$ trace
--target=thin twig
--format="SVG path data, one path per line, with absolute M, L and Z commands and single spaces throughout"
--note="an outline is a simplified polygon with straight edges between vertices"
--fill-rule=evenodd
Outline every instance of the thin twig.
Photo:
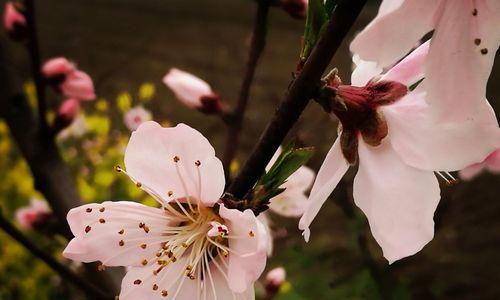
M 236 197 L 241 199 L 252 187 L 261 175 L 265 167 L 290 130 L 297 121 L 310 99 L 317 91 L 321 76 L 325 70 L 365 4 L 367 0 L 342 0 L 337 7 L 325 31 L 298 76 L 292 83 L 286 95 L 254 148 L 252 153 L 239 174 L 229 187 L 228 192 Z
M 63 278 L 72 283 L 84 292 L 92 299 L 110 299 L 102 291 L 90 283 L 81 278 L 72 271 L 39 248 L 27 238 L 4 217 L 0 208 L 0 228 L 10 236 L 21 244 L 31 253 L 43 261 Z
M 29 52 L 31 63 L 33 79 L 35 84 L 38 104 L 38 119 L 40 123 L 40 128 L 41 132 L 46 133 L 50 132 L 46 117 L 47 108 L 44 79 L 41 73 L 41 67 L 40 50 L 38 40 L 37 30 L 35 16 L 35 9 L 34 0 L 25 0 L 26 11 L 25 14 L 28 31 L 28 36 L 27 47 Z
M 251 42 L 250 50 L 243 80 L 241 86 L 238 101 L 234 111 L 224 118 L 228 126 L 228 131 L 225 151 L 224 156 L 224 168 L 226 173 L 229 172 L 230 165 L 236 154 L 240 141 L 240 135 L 244 118 L 244 115 L 247 107 L 250 91 L 254 78 L 257 65 L 266 44 L 267 26 L 267 22 L 270 3 L 270 0 L 259 0 L 257 4 L 257 8 Z M 228 178 L 227 173 L 225 178 Z

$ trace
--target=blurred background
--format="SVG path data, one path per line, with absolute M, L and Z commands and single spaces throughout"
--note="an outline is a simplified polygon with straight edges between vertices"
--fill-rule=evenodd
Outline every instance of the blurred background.
M 153 119 L 166 126 L 184 122 L 199 130 L 211 141 L 220 157 L 225 145 L 225 127 L 221 120 L 186 108 L 179 103 L 160 80 L 171 67 L 176 67 L 197 75 L 211 84 L 229 106 L 233 106 L 238 95 L 248 51 L 256 4 L 249 0 L 85 0 L 45 0 L 37 3 L 37 18 L 42 59 L 63 55 L 73 60 L 94 79 L 98 100 L 83 104 L 83 113 L 68 131 L 59 136 L 58 141 L 65 160 L 70 167 L 82 197 L 86 202 L 101 202 L 107 200 L 133 200 L 147 203 L 151 201 L 124 177 L 113 171 L 113 165 L 122 164 L 124 150 L 130 134 L 123 120 L 125 112 L 139 105 L 150 111 Z M 500 299 L 498 267 L 500 263 L 500 176 L 484 172 L 469 181 L 463 181 L 453 186 L 442 185 L 442 199 L 435 216 L 436 236 L 420 253 L 388 266 L 371 235 L 363 215 L 352 203 L 352 180 L 355 169 L 350 171 L 313 223 L 311 241 L 306 245 L 297 228 L 297 220 L 270 215 L 275 238 L 274 252 L 268 263 L 268 269 L 283 265 L 287 272 L 287 282 L 281 288 L 275 299 Z M 281 9 L 274 7 L 271 11 L 267 44 L 257 70 L 244 125 L 241 147 L 231 171 L 236 172 L 249 153 L 291 80 L 298 58 L 304 22 L 293 19 Z M 0 231 L 0 299 L 85 299 L 82 293 L 71 285 L 4 233 Z M 33 198 L 43 198 L 34 189 L 29 169 L 19 153 L 4 122 L 0 120 L 0 203 L 4 215 L 18 225 L 39 246 L 63 260 L 60 253 L 67 241 L 60 237 L 50 237 L 37 230 L 24 227 L 14 218 L 19 207 L 28 206 Z M 290 135 L 304 145 L 316 147 L 316 152 L 308 165 L 316 171 L 336 136 L 337 123 L 312 102 Z M 376 13 L 380 1 L 372 0 L 366 7 L 332 62 L 337 67 L 344 82 L 349 82 L 351 63 L 348 45 L 354 34 L 369 22 Z M 35 96 L 28 57 L 23 46 L 12 42 L 12 63 L 23 76 L 25 94 L 34 104 Z M 500 63 L 497 58 L 488 88 L 488 99 L 499 115 L 500 108 Z M 49 98 L 51 108 L 56 109 L 62 99 L 51 91 Z M 70 264 L 77 272 L 81 266 Z

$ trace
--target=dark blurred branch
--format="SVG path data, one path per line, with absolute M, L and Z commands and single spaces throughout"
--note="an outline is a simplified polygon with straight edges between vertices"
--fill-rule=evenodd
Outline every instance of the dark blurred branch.
M 99 289 L 95 286 L 81 278 L 72 271 L 36 246 L 36 245 L 27 238 L 6 219 L 3 215 L 0 208 L 0 228 L 10 236 L 25 247 L 29 252 L 43 261 L 51 268 L 61 276 L 61 278 L 70 282 L 82 290 L 91 299 L 111 299 Z
M 327 27 L 298 76 L 292 83 L 286 95 L 253 150 L 238 176 L 229 187 L 228 192 L 241 199 L 252 187 L 264 171 L 265 167 L 290 130 L 296 122 L 307 105 L 318 89 L 322 75 L 365 4 L 367 0 L 342 0 L 335 10 Z
M 27 24 L 28 36 L 27 46 L 30 58 L 33 78 L 35 85 L 38 104 L 38 120 L 40 123 L 40 129 L 44 134 L 49 132 L 49 128 L 46 117 L 47 103 L 46 104 L 45 84 L 41 72 L 41 64 L 40 53 L 35 16 L 35 11 L 34 0 L 26 0 L 25 5 L 26 7 L 25 16 Z
M 69 210 L 83 204 L 70 171 L 60 155 L 53 136 L 45 134 L 41 131 L 36 119 L 24 96 L 18 79 L 17 74 L 8 60 L 9 55 L 4 36 L 0 36 L 0 117 L 4 118 L 10 130 L 12 137 L 17 144 L 21 153 L 25 159 L 32 172 L 35 188 L 42 193 L 50 204 L 60 224 L 60 232 L 70 240 L 73 236 L 66 221 L 66 216 Z M 90 279 L 107 286 L 110 293 L 116 294 L 118 290 L 118 283 L 109 274 L 97 273 L 96 265 L 85 265 L 91 275 Z M 116 273 L 114 277 L 120 277 L 121 274 Z
M 236 154 L 240 141 L 240 135 L 251 88 L 254 78 L 257 65 L 266 44 L 267 26 L 267 21 L 270 3 L 270 0 L 259 0 L 257 3 L 257 8 L 251 42 L 250 50 L 241 87 L 237 104 L 234 111 L 224 117 L 225 120 L 228 126 L 228 131 L 225 151 L 224 156 L 224 169 L 226 173 L 226 179 L 230 168 L 230 165 Z

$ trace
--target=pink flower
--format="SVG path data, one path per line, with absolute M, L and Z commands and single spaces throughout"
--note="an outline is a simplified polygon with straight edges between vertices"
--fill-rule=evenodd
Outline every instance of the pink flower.
M 304 211 L 307 203 L 307 197 L 305 194 L 314 182 L 315 172 L 306 166 L 302 166 L 294 173 L 293 173 L 281 187 L 286 189 L 282 193 L 270 200 L 269 208 L 273 212 L 286 217 L 301 217 Z M 281 151 L 281 147 L 280 147 L 269 163 L 266 169 L 269 170 L 280 155 Z
M 425 64 L 427 101 L 433 107 L 433 114 L 438 118 L 448 121 L 468 120 L 470 113 L 481 116 L 481 112 L 488 111 L 485 99 L 486 85 L 500 41 L 500 1 L 492 0 L 458 1 L 454 0 L 384 0 L 376 17 L 354 40 L 351 45 L 351 50 L 359 55 L 363 60 L 376 62 L 380 67 L 386 67 L 396 62 L 412 49 L 416 42 L 429 32 L 434 30 L 428 58 L 421 63 Z M 484 116 L 487 122 L 491 121 L 487 112 Z
M 12 1 L 8 1 L 5 6 L 3 18 L 4 26 L 8 34 L 13 38 L 17 40 L 23 40 L 26 36 L 27 25 L 26 20 L 23 14 L 18 11 Z
M 458 170 L 473 162 L 481 160 L 498 146 L 499 136 L 498 126 L 481 122 L 480 118 L 472 116 L 470 120 L 458 122 L 444 122 L 433 118 L 433 106 L 426 104 L 425 79 L 416 89 L 401 97 L 401 84 L 410 87 L 425 77 L 423 65 L 427 54 L 429 43 L 425 43 L 381 77 L 380 81 L 358 82 L 352 77 L 353 84 L 366 87 L 338 88 L 339 95 L 345 106 L 332 109 L 343 125 L 340 137 L 334 144 L 327 155 L 313 185 L 306 210 L 299 223 L 299 228 L 304 231 L 305 240 L 309 240 L 309 226 L 325 201 L 351 165 L 359 160 L 359 168 L 354 181 L 353 194 L 355 203 L 366 214 L 373 235 L 382 248 L 384 256 L 390 263 L 419 251 L 433 238 L 434 230 L 433 215 L 440 198 L 439 185 L 433 171 L 445 171 L 436 173 L 449 181 L 455 180 L 446 171 Z
M 71 210 L 68 215 L 68 221 L 74 236 L 62 254 L 66 257 L 81 262 L 101 261 L 105 266 L 125 266 L 130 267 L 122 283 L 120 299 L 163 299 L 168 296 L 172 299 L 253 299 L 253 284 L 263 271 L 266 261 L 266 232 L 251 210 L 242 211 L 227 208 L 219 202 L 225 183 L 223 168 L 208 140 L 191 127 L 181 124 L 171 128 L 163 128 L 157 123 L 150 121 L 142 124 L 133 132 L 125 153 L 125 163 L 127 170 L 117 169 L 129 176 L 137 185 L 160 203 L 162 208 L 149 207 L 133 202 L 105 202 L 101 204 L 88 204 Z M 214 224 L 227 231 L 224 235 L 213 235 Z
M 35 225 L 40 222 L 52 213 L 48 205 L 45 201 L 33 197 L 30 201 L 30 205 L 19 209 L 15 213 L 15 218 L 20 227 L 24 229 L 32 229 L 37 226 Z
M 278 267 L 269 271 L 266 276 L 266 286 L 270 285 L 274 287 L 278 287 L 278 288 L 285 282 L 286 278 L 286 272 L 284 268 L 282 267 Z
M 298 19 L 303 19 L 305 18 L 307 14 L 308 4 L 308 0 L 282 0 L 281 3 L 282 8 L 292 17 Z
M 164 76 L 163 80 L 164 84 L 172 90 L 179 101 L 189 108 L 196 109 L 206 113 L 220 113 L 223 109 L 219 96 L 214 93 L 208 83 L 191 74 L 175 68 L 173 68 Z
M 500 148 L 493 152 L 480 163 L 476 163 L 465 168 L 459 172 L 460 178 L 464 180 L 470 180 L 485 170 L 489 171 L 493 173 L 500 173 Z
M 96 98 L 93 82 L 90 76 L 86 73 L 77 69 L 75 64 L 72 63 L 64 57 L 59 57 L 48 60 L 43 66 L 41 71 L 49 83 L 55 86 L 59 92 L 68 97 L 75 98 L 82 100 L 92 100 Z
M 145 109 L 144 107 L 140 106 L 136 106 L 125 113 L 124 118 L 124 122 L 127 128 L 131 131 L 137 130 L 138 126 L 144 122 L 152 120 L 152 116 L 151 112 Z
M 65 100 L 59 108 L 57 116 L 63 118 L 63 119 L 68 121 L 68 124 L 72 122 L 80 111 L 80 102 L 79 100 L 74 98 L 70 98 L 70 99 Z

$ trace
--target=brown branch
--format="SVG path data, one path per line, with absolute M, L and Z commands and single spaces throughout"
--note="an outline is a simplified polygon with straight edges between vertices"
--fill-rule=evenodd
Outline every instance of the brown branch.
M 70 282 L 79 288 L 91 298 L 89 299 L 111 299 L 94 285 L 86 281 L 72 271 L 39 248 L 27 238 L 4 217 L 0 208 L 0 228 L 2 229 L 10 236 L 25 247 L 29 252 L 43 261 L 64 279 Z
M 66 216 L 69 210 L 83 204 L 77 191 L 75 183 L 71 174 L 60 154 L 53 136 L 42 133 L 35 117 L 24 96 L 15 71 L 8 62 L 9 55 L 5 37 L 1 35 L 0 40 L 0 117 L 4 118 L 10 130 L 12 137 L 17 144 L 31 171 L 33 176 L 35 188 L 42 193 L 51 206 L 54 213 L 60 223 L 60 233 L 70 240 L 73 236 L 66 221 Z M 121 270 L 117 270 L 113 273 L 109 274 L 98 273 L 96 264 L 85 264 L 92 281 L 107 286 L 107 291 L 114 294 L 118 292 L 119 283 L 117 279 L 122 276 Z
M 27 46 L 31 62 L 32 74 L 36 90 L 38 109 L 38 120 L 40 124 L 40 130 L 44 133 L 49 133 L 49 128 L 46 117 L 47 105 L 46 101 L 45 84 L 41 71 L 41 65 L 40 52 L 38 40 L 37 29 L 35 18 L 35 11 L 34 0 L 26 0 L 25 3 L 26 10 L 24 15 L 27 23 L 27 31 L 28 37 Z
M 264 171 L 265 167 L 290 130 L 297 121 L 310 99 L 317 91 L 322 75 L 365 4 L 367 0 L 342 0 L 335 10 L 329 23 L 318 43 L 311 53 L 298 77 L 293 81 L 286 95 L 253 150 L 238 176 L 229 187 L 228 192 L 236 197 L 241 199 L 252 187 Z
M 257 8 L 251 42 L 250 50 L 243 80 L 241 86 L 238 101 L 234 111 L 223 118 L 228 126 L 228 131 L 223 163 L 227 179 L 231 163 L 235 156 L 239 146 L 240 140 L 240 135 L 245 113 L 249 98 L 250 91 L 254 78 L 257 65 L 266 44 L 267 26 L 267 21 L 270 4 L 270 0 L 259 0 L 257 4 Z

